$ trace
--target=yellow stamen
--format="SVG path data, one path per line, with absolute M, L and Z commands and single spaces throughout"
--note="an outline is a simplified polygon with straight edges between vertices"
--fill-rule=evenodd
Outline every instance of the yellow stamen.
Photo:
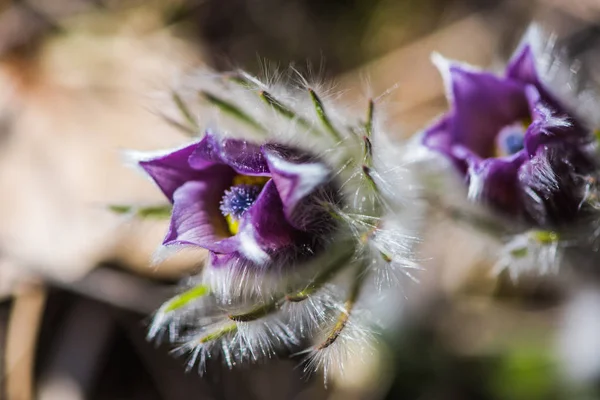
M 238 174 L 233 178 L 233 182 L 232 186 L 241 185 L 239 184 L 256 185 L 263 186 L 270 179 L 269 177 L 259 176 L 254 176 L 240 175 Z
M 229 214 L 225 216 L 225 220 L 226 220 L 229 232 L 233 235 L 237 234 L 239 231 L 239 220 L 235 219 L 232 215 Z

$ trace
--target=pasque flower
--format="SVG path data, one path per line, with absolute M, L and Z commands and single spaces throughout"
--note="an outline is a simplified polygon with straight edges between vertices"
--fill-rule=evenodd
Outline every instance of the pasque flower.
M 200 141 L 160 156 L 140 161 L 141 165 L 173 204 L 173 209 L 169 231 L 164 240 L 164 245 L 189 245 L 202 247 L 210 251 L 212 256 L 212 265 L 218 267 L 235 261 L 263 268 L 274 265 L 271 261 L 284 259 L 291 263 L 316 253 L 324 245 L 324 235 L 330 234 L 334 226 L 333 220 L 321 208 L 315 207 L 320 198 L 332 199 L 332 173 L 326 165 L 307 154 L 292 148 L 270 143 L 259 145 L 245 140 L 219 137 L 208 131 Z
M 416 238 L 409 224 L 416 220 L 418 209 L 409 207 L 405 189 L 412 189 L 409 172 L 398 165 L 403 153 L 389 143 L 376 116 L 376 100 L 371 99 L 363 118 L 342 112 L 294 71 L 292 81 L 262 80 L 243 72 L 229 74 L 200 74 L 186 79 L 186 85 L 171 96 L 177 112 L 175 117 L 165 116 L 170 123 L 195 138 L 189 145 L 157 154 L 135 154 L 135 162 L 154 181 L 172 205 L 170 224 L 162 248 L 197 247 L 207 249 L 211 255 L 199 274 L 186 283 L 187 288 L 159 308 L 148 333 L 150 338 L 168 337 L 183 352 L 191 355 L 189 366 L 204 368 L 206 359 L 219 352 L 230 367 L 239 362 L 272 355 L 281 349 L 307 352 L 306 370 L 321 369 L 325 371 L 343 368 L 346 358 L 373 339 L 374 311 L 366 313 L 360 311 L 370 294 L 380 295 L 393 284 L 406 278 L 415 279 L 411 272 L 418 268 L 411 254 Z M 149 210 L 137 208 L 136 214 L 145 215 Z M 125 213 L 136 208 L 115 207 Z
M 593 137 L 576 116 L 551 94 L 538 75 L 533 50 L 526 44 L 512 59 L 503 76 L 477 71 L 470 68 L 438 59 L 446 82 L 451 110 L 423 133 L 422 142 L 426 147 L 447 157 L 464 178 L 470 199 L 490 205 L 495 211 L 527 225 L 545 228 L 553 228 L 572 222 L 578 214 L 585 195 L 584 175 L 595 169 L 590 150 Z

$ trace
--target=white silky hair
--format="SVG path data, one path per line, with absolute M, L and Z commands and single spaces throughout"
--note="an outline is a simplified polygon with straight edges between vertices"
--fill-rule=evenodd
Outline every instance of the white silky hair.
M 581 82 L 579 74 L 582 66 L 582 60 L 568 57 L 566 48 L 562 47 L 559 43 L 557 36 L 546 31 L 542 25 L 534 23 L 527 30 L 517 51 L 525 45 L 529 45 L 533 52 L 536 68 L 541 81 L 552 94 L 568 107 L 570 113 L 572 113 L 590 129 L 594 130 L 600 128 L 600 117 L 597 111 L 600 106 L 600 88 Z
M 536 238 L 537 231 L 530 231 L 512 236 L 501 248 L 496 262 L 493 268 L 493 273 L 497 274 L 505 270 L 509 272 L 510 277 L 515 280 L 524 275 L 535 275 L 556 274 L 559 270 L 563 255 L 563 250 L 562 243 L 558 240 L 546 241 L 542 241 Z
M 334 374 L 343 374 L 347 364 L 350 362 L 360 362 L 366 358 L 365 355 L 371 355 L 375 350 L 374 344 L 377 340 L 377 332 L 373 326 L 369 323 L 369 317 L 361 314 L 361 312 L 353 311 L 352 315 L 348 317 L 348 321 L 336 340 L 328 346 L 324 348 L 319 348 L 319 346 L 313 346 L 299 353 L 305 355 L 303 370 L 306 375 L 310 375 L 316 371 L 323 371 L 326 386 L 328 377 Z M 348 311 L 341 308 L 340 312 L 344 313 Z M 321 333 L 326 336 L 329 331 L 325 331 Z

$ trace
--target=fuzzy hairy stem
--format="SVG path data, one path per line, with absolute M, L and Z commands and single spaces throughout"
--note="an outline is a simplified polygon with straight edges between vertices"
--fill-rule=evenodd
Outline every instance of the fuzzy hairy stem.
M 365 275 L 366 265 L 362 264 L 357 270 L 352 283 L 349 294 L 344 304 L 344 309 L 339 316 L 333 328 L 325 340 L 315 348 L 318 350 L 322 350 L 330 346 L 338 339 L 348 322 L 351 313 L 360 294 Z
M 347 262 L 354 256 L 354 252 L 346 252 L 334 260 L 326 269 L 316 276 L 310 284 L 302 290 L 284 294 L 256 307 L 249 311 L 244 313 L 231 314 L 227 316 L 231 321 L 242 322 L 250 322 L 264 317 L 278 311 L 286 301 L 293 302 L 300 302 L 307 299 L 311 295 L 318 291 L 325 284 L 329 281 L 340 271 L 346 266 L 351 265 Z
M 262 305 L 257 307 L 250 311 L 245 313 L 235 314 L 229 314 L 228 317 L 230 320 L 238 322 L 247 322 L 256 320 L 268 315 L 278 310 L 283 302 L 282 299 L 279 299 L 274 301 L 268 302 Z

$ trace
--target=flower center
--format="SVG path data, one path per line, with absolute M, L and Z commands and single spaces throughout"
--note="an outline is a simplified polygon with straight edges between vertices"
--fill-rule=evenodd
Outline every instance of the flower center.
M 524 139 L 526 131 L 529 125 L 529 121 L 521 121 L 516 123 L 503 127 L 498 134 L 496 139 L 495 154 L 496 157 L 509 156 L 521 151 L 524 147 Z
M 241 218 L 257 199 L 261 192 L 263 187 L 269 179 L 268 177 L 259 177 L 240 175 L 236 175 L 233 180 L 233 184 L 229 189 L 225 191 L 220 204 L 221 213 L 225 217 L 230 233 L 234 235 L 239 231 L 239 223 Z

